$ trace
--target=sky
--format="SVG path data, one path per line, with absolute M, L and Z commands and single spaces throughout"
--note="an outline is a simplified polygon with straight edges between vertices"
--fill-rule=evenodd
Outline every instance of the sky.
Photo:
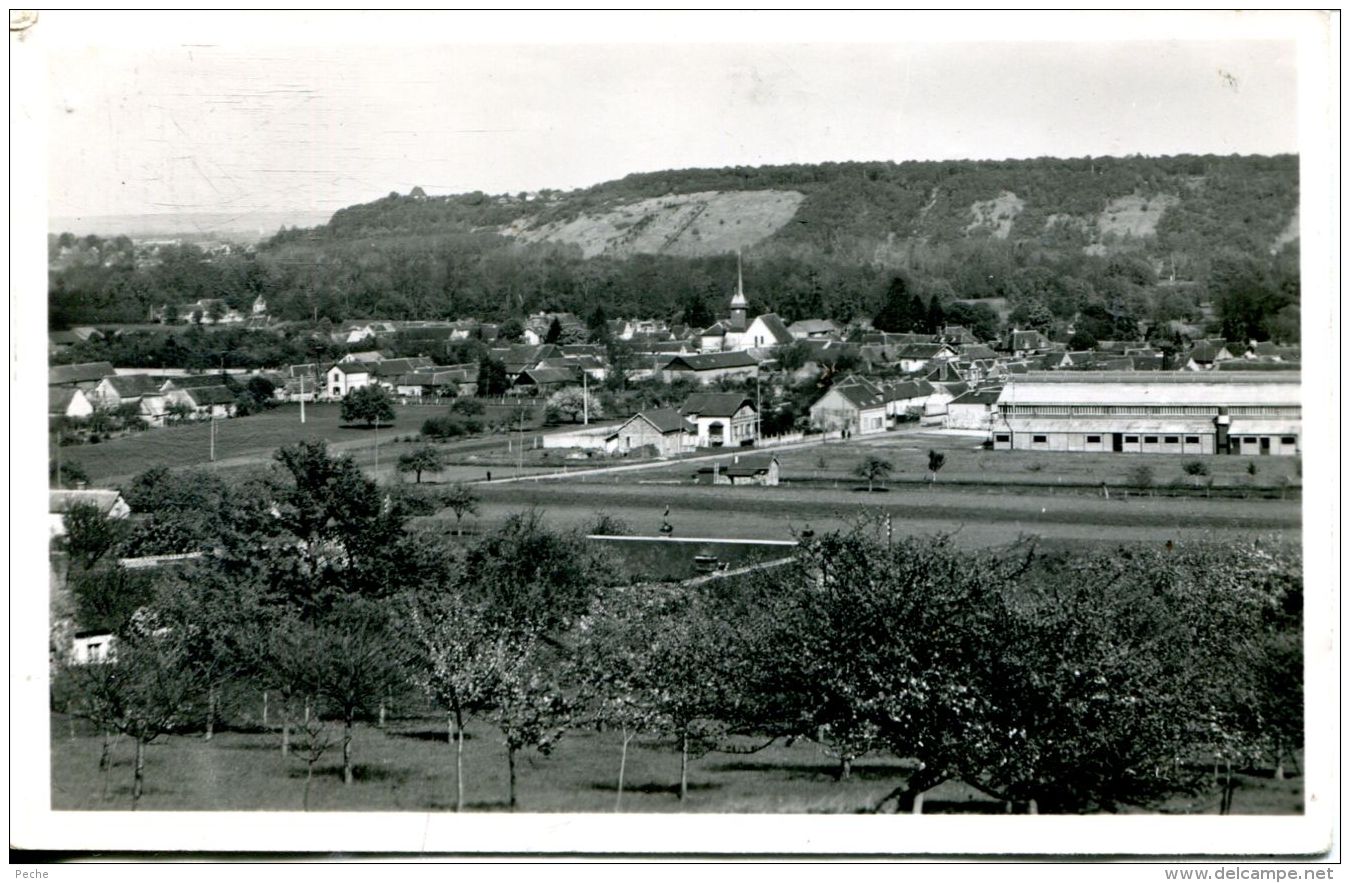
M 1148 154 L 1297 152 L 1297 57 L 1291 40 L 1156 39 L 1113 42 L 1095 28 L 1089 38 L 1052 30 L 1056 41 L 971 39 L 967 28 L 927 28 L 917 40 L 898 16 L 878 20 L 895 28 L 858 32 L 871 42 L 839 42 L 836 29 L 790 31 L 775 41 L 658 42 L 644 29 L 620 29 L 613 41 L 560 37 L 509 43 L 514 28 L 500 26 L 496 42 L 463 42 L 450 29 L 399 45 L 349 29 L 333 40 L 319 40 L 312 28 L 287 44 L 284 28 L 263 42 L 226 27 L 220 37 L 161 21 L 156 40 L 140 46 L 86 37 L 54 47 L 47 55 L 49 213 L 55 217 L 198 212 L 324 212 L 420 186 L 429 194 L 575 188 L 640 172 L 672 168 L 838 161 Z

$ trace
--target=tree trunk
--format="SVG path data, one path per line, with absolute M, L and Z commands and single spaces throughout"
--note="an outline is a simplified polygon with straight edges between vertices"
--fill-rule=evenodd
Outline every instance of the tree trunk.
M 102 738 L 101 753 L 99 763 L 99 770 L 106 770 L 110 765 L 110 734 L 106 726 L 102 731 Z
M 304 703 L 303 716 L 303 722 L 306 728 L 308 727 L 311 715 L 311 704 L 310 699 L 307 698 Z
M 1039 815 L 1038 801 L 1034 798 L 1030 798 L 1027 803 L 1027 813 L 1031 815 Z
M 508 805 L 511 811 L 514 811 L 517 805 L 515 750 L 514 746 L 508 744 L 507 748 L 508 756 L 509 785 L 508 798 Z
M 216 715 L 217 695 L 215 684 L 208 687 L 208 705 L 205 729 L 203 737 L 204 741 L 212 741 L 214 733 L 214 723 Z
M 284 720 L 282 726 L 281 753 L 283 757 L 288 757 L 290 752 L 290 737 L 292 725 L 288 715 Z
M 382 698 L 379 704 L 378 713 L 378 726 L 381 730 L 385 728 L 386 720 L 386 713 L 387 703 L 386 699 Z
M 624 785 L 628 747 L 634 735 L 625 728 L 623 732 L 622 745 L 616 793 L 615 812 L 620 812 Z
M 138 736 L 136 742 L 136 749 L 134 767 L 132 799 L 132 811 L 136 810 L 143 791 L 144 767 L 145 739 Z
M 352 728 L 353 722 L 350 714 L 344 717 L 343 752 L 343 769 L 344 785 L 349 786 L 353 783 L 353 772 L 351 760 L 351 749 Z
M 262 725 L 264 729 L 267 729 L 269 725 L 269 693 L 265 689 L 262 693 Z
M 682 803 L 687 799 L 688 783 L 688 734 L 686 732 L 682 734 L 681 743 L 681 761 L 679 791 L 679 799 Z
M 314 763 L 314 759 L 308 759 L 306 777 L 303 794 L 303 810 L 307 812 L 309 809 L 309 803 L 313 770 Z
M 840 757 L 840 764 L 837 773 L 837 781 L 845 781 L 849 780 L 851 776 L 852 757 L 845 755 Z
M 456 710 L 455 721 L 456 763 L 456 812 L 462 812 L 464 805 L 463 751 L 464 735 L 464 730 L 462 712 Z

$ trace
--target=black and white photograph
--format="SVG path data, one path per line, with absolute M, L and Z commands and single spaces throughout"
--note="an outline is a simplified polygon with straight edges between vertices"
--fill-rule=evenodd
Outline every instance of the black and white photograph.
M 1333 12 L 739 13 L 11 12 L 11 848 L 39 850 L 492 854 L 1325 856 L 1339 823 L 1339 15 Z

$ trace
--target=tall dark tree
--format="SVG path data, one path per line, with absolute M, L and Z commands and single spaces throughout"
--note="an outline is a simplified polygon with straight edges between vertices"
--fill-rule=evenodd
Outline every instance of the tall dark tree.
M 547 330 L 544 342 L 548 344 L 553 344 L 558 343 L 563 333 L 562 326 L 557 316 L 554 316 Z
M 882 307 L 873 320 L 873 326 L 878 330 L 886 332 L 907 332 L 912 331 L 916 322 L 922 319 L 922 309 L 916 315 L 915 304 L 919 296 L 915 293 L 911 293 L 908 280 L 903 276 L 897 275 L 892 280 L 887 290 Z
M 502 395 L 510 389 L 510 379 L 507 374 L 506 367 L 502 361 L 490 355 L 486 355 L 480 360 L 477 381 L 477 394 L 482 397 L 492 397 Z

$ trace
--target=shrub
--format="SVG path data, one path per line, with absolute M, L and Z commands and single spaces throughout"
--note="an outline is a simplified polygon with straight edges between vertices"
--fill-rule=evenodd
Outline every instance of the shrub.
M 451 413 L 467 416 L 475 416 L 482 415 L 485 411 L 485 407 L 482 402 L 472 398 L 457 398 L 450 406 Z

